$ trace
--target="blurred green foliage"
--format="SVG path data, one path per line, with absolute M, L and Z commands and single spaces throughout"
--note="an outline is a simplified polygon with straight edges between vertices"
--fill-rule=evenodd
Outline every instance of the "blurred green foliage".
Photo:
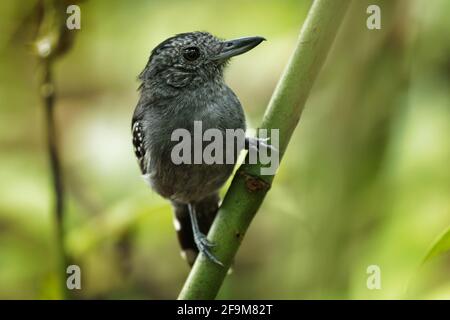
M 448 250 L 420 265 L 434 241 L 450 224 L 450 19 L 450 2 L 443 0 L 364 1 L 354 1 L 319 79 L 316 84 L 271 190 L 249 231 L 237 257 L 233 273 L 227 278 L 219 298 L 283 299 L 328 298 L 373 299 L 388 298 L 450 298 L 450 257 Z M 175 298 L 189 270 L 180 258 L 169 204 L 146 187 L 140 176 L 131 147 L 130 118 L 138 97 L 136 76 L 144 66 L 153 47 L 175 33 L 203 29 L 224 38 L 261 34 L 268 39 L 259 49 L 232 61 L 226 73 L 228 83 L 240 97 L 252 127 L 257 126 L 301 28 L 311 1 L 117 1 L 98 0 L 81 3 L 81 30 L 77 32 L 74 47 L 56 65 L 58 130 L 68 199 L 66 224 L 68 252 L 82 269 L 82 289 L 74 295 L 78 298 L 127 298 L 150 299 Z M 38 95 L 39 66 L 29 49 L 35 30 L 36 1 L 0 1 L 0 250 L 0 298 L 57 298 L 57 261 L 51 205 L 52 197 L 44 138 L 43 111 Z M 382 30 L 366 29 L 366 9 L 369 4 L 379 4 L 382 16 Z M 366 285 L 368 266 L 374 264 L 381 268 L 381 290 L 369 290 Z

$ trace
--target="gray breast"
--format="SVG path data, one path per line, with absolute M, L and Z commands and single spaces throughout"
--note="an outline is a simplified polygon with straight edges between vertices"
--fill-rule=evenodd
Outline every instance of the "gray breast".
M 152 109 L 144 119 L 146 123 L 145 142 L 150 153 L 147 158 L 149 170 L 146 179 L 155 191 L 164 197 L 186 203 L 198 201 L 215 192 L 224 184 L 232 172 L 235 164 L 174 164 L 171 158 L 172 149 L 179 142 L 171 141 L 172 131 L 181 128 L 188 130 L 193 137 L 194 129 L 194 121 L 201 121 L 203 131 L 212 128 L 218 129 L 222 132 L 225 142 L 225 129 L 245 129 L 245 117 L 241 106 L 235 95 L 228 87 L 224 86 L 219 89 L 192 92 L 179 96 L 164 107 L 159 106 Z M 204 142 L 202 149 L 209 143 Z M 237 159 L 237 150 L 234 158 Z

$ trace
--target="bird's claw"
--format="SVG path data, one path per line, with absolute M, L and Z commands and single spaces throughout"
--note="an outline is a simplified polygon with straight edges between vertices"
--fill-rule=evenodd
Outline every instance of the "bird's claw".
M 213 243 L 208 240 L 204 234 L 199 234 L 195 236 L 195 242 L 199 251 L 200 252 L 204 254 L 209 260 L 221 266 L 224 266 L 222 262 L 217 259 L 210 251 L 210 248 L 215 246 L 216 244 Z
M 276 148 L 272 145 L 268 143 L 267 143 L 270 139 L 270 137 L 263 138 L 251 137 L 246 137 L 246 141 L 248 146 L 248 149 L 252 149 L 253 150 L 258 151 L 260 147 L 267 149 L 269 149 L 274 152 L 278 152 L 278 149 Z
M 213 247 L 217 244 L 215 244 L 208 240 L 206 236 L 204 234 L 200 233 L 199 235 L 198 233 L 195 240 L 197 244 L 200 243 L 209 248 L 209 247 Z

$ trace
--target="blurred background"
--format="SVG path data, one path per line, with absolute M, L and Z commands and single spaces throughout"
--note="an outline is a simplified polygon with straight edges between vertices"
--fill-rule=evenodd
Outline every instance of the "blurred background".
M 234 273 L 227 277 L 218 298 L 277 299 L 367 299 L 450 298 L 450 255 L 447 250 L 422 264 L 433 243 L 450 226 L 450 2 L 445 0 L 361 1 L 352 3 L 324 67 L 314 87 L 271 190 L 248 232 L 235 260 Z M 144 68 L 153 47 L 166 38 L 180 32 L 204 30 L 223 38 L 260 35 L 269 39 L 250 53 L 234 59 L 226 72 L 227 82 L 241 99 L 251 127 L 258 126 L 274 88 L 293 49 L 311 2 L 298 0 L 162 1 L 139 0 L 133 1 L 97 0 L 81 2 L 81 30 L 69 31 L 74 43 L 53 65 L 56 88 L 56 121 L 66 197 L 65 215 L 66 249 L 71 261 L 82 268 L 82 289 L 73 294 L 77 299 L 168 299 L 176 297 L 189 271 L 187 264 L 180 257 L 169 204 L 149 189 L 141 178 L 131 145 L 130 122 L 138 97 L 137 75 Z M 54 199 L 45 138 L 45 118 L 39 90 L 42 73 L 41 63 L 31 49 L 37 30 L 38 1 L 0 1 L 0 299 L 60 299 L 58 285 L 58 249 L 53 212 Z M 381 7 L 381 30 L 368 30 L 366 9 L 372 3 Z M 381 290 L 369 290 L 366 284 L 370 264 L 380 266 Z

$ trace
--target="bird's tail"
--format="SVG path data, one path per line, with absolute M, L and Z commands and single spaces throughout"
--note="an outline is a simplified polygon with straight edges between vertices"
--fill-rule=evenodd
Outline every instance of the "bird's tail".
M 181 254 L 192 267 L 198 254 L 198 250 L 194 240 L 193 232 L 189 212 L 188 205 L 179 202 L 171 201 L 174 209 L 174 226 L 177 233 L 178 239 L 181 249 Z M 220 199 L 217 192 L 194 204 L 194 207 L 199 226 L 201 232 L 206 235 L 208 232 L 218 211 Z

